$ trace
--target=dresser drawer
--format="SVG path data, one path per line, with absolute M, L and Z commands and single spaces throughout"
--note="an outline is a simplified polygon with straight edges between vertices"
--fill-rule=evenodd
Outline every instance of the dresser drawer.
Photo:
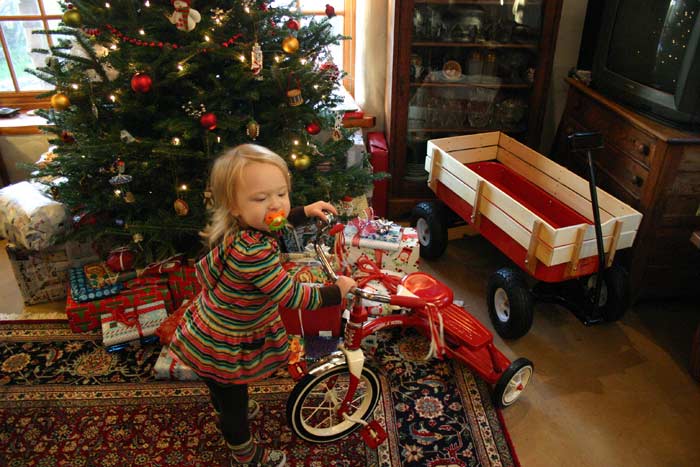
M 586 98 L 576 91 L 573 97 L 571 105 L 566 108 L 576 111 L 569 114 L 578 120 L 582 126 L 591 131 L 599 131 L 603 135 L 606 145 L 614 146 L 627 155 L 649 169 L 652 163 L 656 146 L 656 138 L 620 119 L 615 113 L 597 103 Z
M 640 201 L 639 196 L 619 184 L 616 179 L 597 164 L 595 166 L 596 183 L 597 187 L 603 190 L 633 208 L 641 211 L 640 206 Z M 590 178 L 588 165 L 586 157 L 576 154 L 572 154 L 568 160 L 569 161 L 568 168 L 578 175 L 587 180 Z

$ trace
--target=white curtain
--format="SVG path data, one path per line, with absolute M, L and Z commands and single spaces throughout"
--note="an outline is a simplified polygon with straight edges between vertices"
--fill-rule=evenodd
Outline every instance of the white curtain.
M 388 0 L 356 0 L 356 37 L 352 37 L 356 41 L 355 64 L 355 100 L 363 111 L 376 117 L 376 126 L 369 131 L 383 131 L 385 124 L 384 105 L 388 58 L 387 53 L 387 20 Z

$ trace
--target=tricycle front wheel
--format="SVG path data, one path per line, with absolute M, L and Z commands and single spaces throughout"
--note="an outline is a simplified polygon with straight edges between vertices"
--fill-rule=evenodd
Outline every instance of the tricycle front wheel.
M 513 339 L 521 337 L 527 333 L 532 326 L 533 318 L 533 304 L 532 295 L 526 283 L 525 279 L 519 271 L 511 268 L 501 268 L 490 277 L 488 284 L 487 298 L 490 317 L 496 331 L 502 338 Z
M 346 419 L 338 414 L 338 409 L 346 394 L 350 380 L 348 364 L 342 364 L 316 374 L 309 374 L 298 382 L 289 396 L 287 407 L 287 418 L 294 433 L 301 438 L 310 442 L 321 443 L 333 442 L 346 436 L 362 426 L 360 424 Z M 350 406 L 350 417 L 366 420 L 372 415 L 379 399 L 380 384 L 378 375 L 371 369 L 365 366 L 362 371 L 360 381 Z
M 437 202 L 420 202 L 413 208 L 411 216 L 411 223 L 416 229 L 420 246 L 420 256 L 427 259 L 433 259 L 437 258 L 443 254 L 447 246 L 448 238 L 448 224 L 447 217 L 444 206 Z
M 496 406 L 500 408 L 504 408 L 511 405 L 516 402 L 530 381 L 534 371 L 534 366 L 531 361 L 525 358 L 519 358 L 513 361 L 503 373 L 496 384 L 493 395 Z

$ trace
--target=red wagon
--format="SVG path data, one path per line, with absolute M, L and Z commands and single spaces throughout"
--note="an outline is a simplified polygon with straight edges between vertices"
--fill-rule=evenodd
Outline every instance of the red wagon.
M 443 253 L 447 243 L 447 230 L 456 220 L 467 222 L 507 256 L 518 268 L 506 267 L 494 273 L 489 280 L 488 295 L 489 313 L 497 331 L 502 337 L 515 338 L 524 335 L 532 325 L 534 300 L 556 301 L 568 306 L 587 324 L 604 320 L 609 321 L 621 318 L 626 306 L 627 273 L 612 261 L 617 250 L 632 246 L 643 215 L 602 190 L 592 190 L 589 182 L 499 131 L 479 134 L 429 140 L 425 167 L 429 174 L 428 184 L 440 201 L 419 203 L 413 210 L 413 222 L 417 229 L 423 258 L 436 258 Z M 540 282 L 530 289 L 523 271 Z M 604 279 L 595 291 L 599 275 Z M 602 241 L 599 250 L 596 229 Z M 600 213 L 596 224 L 595 210 Z M 546 284 L 557 284 L 556 289 Z

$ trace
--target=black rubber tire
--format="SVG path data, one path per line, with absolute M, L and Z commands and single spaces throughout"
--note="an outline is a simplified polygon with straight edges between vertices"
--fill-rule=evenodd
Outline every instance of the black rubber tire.
M 496 332 L 504 339 L 515 339 L 521 337 L 527 333 L 533 324 L 533 300 L 532 295 L 521 272 L 512 268 L 504 267 L 492 274 L 488 281 L 487 296 L 489 315 Z M 503 304 L 503 291 L 507 299 L 507 303 Z
M 509 406 L 516 402 L 531 379 L 534 372 L 534 365 L 529 359 L 521 357 L 512 362 L 509 366 L 503 373 L 494 387 L 493 396 L 494 404 L 499 408 L 504 408 Z M 522 383 L 524 384 L 523 388 L 518 391 L 513 399 L 505 399 L 506 393 L 512 381 L 517 384 Z M 523 382 L 528 366 L 531 372 Z M 513 381 L 517 375 L 519 381 Z M 520 370 L 524 371 L 519 376 Z
M 441 256 L 444 252 L 447 246 L 448 240 L 448 230 L 446 208 L 439 202 L 428 201 L 419 203 L 412 209 L 411 220 L 411 225 L 417 229 L 420 246 L 420 257 L 428 259 L 435 259 Z
M 603 275 L 604 281 L 604 295 L 602 292 L 599 310 L 603 319 L 607 322 L 613 322 L 622 318 L 629 306 L 629 289 L 628 274 L 626 270 L 621 266 L 614 264 L 605 270 Z M 586 299 L 594 303 L 595 283 L 594 275 L 587 278 L 584 286 Z
M 314 433 L 303 420 L 302 411 L 308 396 L 313 392 L 320 394 L 324 393 L 324 389 L 316 389 L 331 377 L 345 377 L 349 375 L 348 364 L 342 364 L 320 373 L 307 375 L 297 383 L 288 398 L 286 414 L 288 422 L 293 432 L 302 439 L 316 443 L 328 443 L 340 439 L 361 428 L 362 424 L 343 421 L 335 424 L 333 429 L 327 428 L 328 433 Z M 353 414 L 365 421 L 371 417 L 378 402 L 381 388 L 379 378 L 374 370 L 365 366 L 362 372 L 361 383 L 364 382 L 366 391 L 362 399 L 359 403 L 360 409 Z M 337 394 L 342 399 L 345 394 Z

